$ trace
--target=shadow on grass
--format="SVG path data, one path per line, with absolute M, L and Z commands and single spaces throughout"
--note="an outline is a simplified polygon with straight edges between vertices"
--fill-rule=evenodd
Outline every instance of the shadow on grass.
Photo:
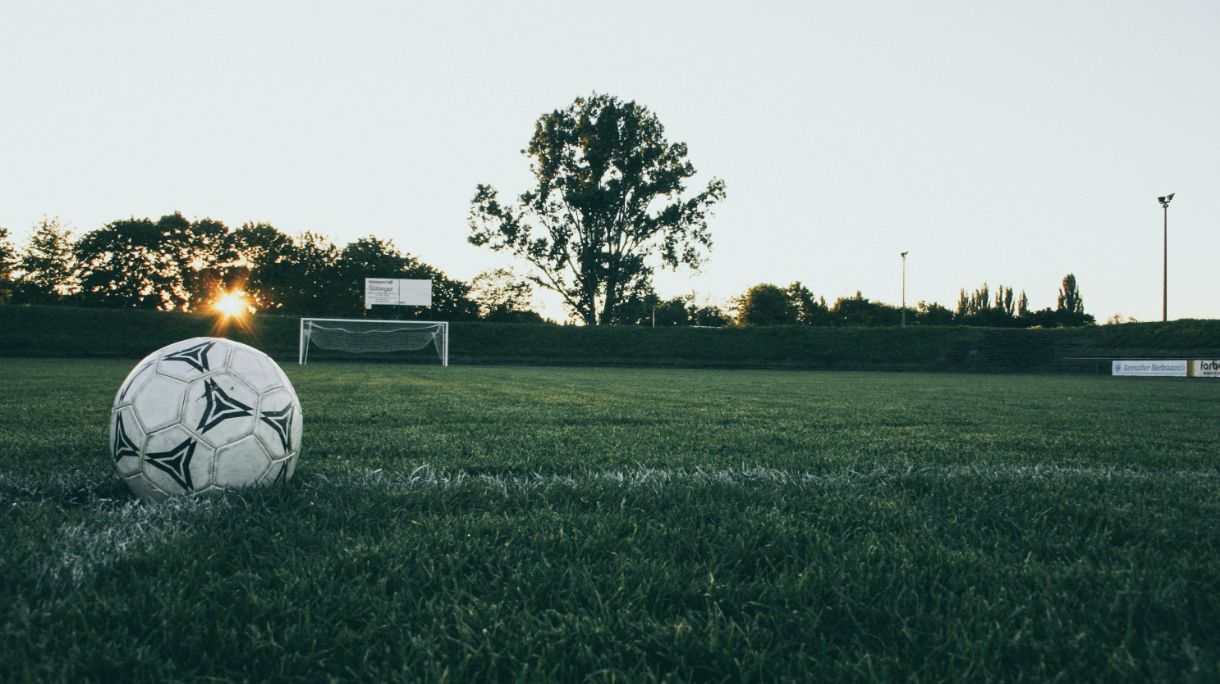
M 81 507 L 92 506 L 102 501 L 115 501 L 122 503 L 133 500 L 137 498 L 119 478 L 106 478 L 101 480 L 85 483 L 64 493 L 60 501 L 63 505 Z
M 104 503 L 122 504 L 138 499 L 119 477 L 107 477 L 83 482 L 78 478 L 66 475 L 52 478 L 0 478 L 0 502 L 15 504 L 53 504 L 68 508 L 89 508 Z
M 108 477 L 87 481 L 68 476 L 57 478 L 0 478 L 0 502 L 17 505 L 24 504 L 50 504 L 68 508 L 94 508 L 100 505 L 121 505 L 142 500 L 118 477 Z M 299 489 L 298 477 L 291 482 L 265 487 L 251 487 L 246 489 L 223 491 L 215 491 L 199 495 L 194 498 L 207 499 L 230 498 L 241 507 L 248 508 L 265 503 L 293 497 L 292 492 Z M 179 501 L 185 497 L 171 496 L 165 501 Z M 144 502 L 151 507 L 166 502 Z

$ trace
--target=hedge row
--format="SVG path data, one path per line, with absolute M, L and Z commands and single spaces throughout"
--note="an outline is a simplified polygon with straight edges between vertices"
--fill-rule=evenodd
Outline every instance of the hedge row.
M 606 365 L 842 369 L 1004 371 L 1095 370 L 1106 364 L 1079 359 L 1114 357 L 1220 357 L 1220 321 L 1187 320 L 1161 324 L 1129 324 L 1071 329 L 1030 330 L 953 327 L 867 328 L 826 328 L 802 326 L 738 329 L 612 327 L 601 328 L 461 322 L 451 324 L 451 363 L 460 364 Z M 247 342 L 282 360 L 296 360 L 299 319 L 267 315 L 252 316 L 247 327 L 223 327 L 213 316 L 133 310 L 0 306 L 0 356 L 88 356 L 137 358 L 168 343 L 193 336 L 219 335 Z

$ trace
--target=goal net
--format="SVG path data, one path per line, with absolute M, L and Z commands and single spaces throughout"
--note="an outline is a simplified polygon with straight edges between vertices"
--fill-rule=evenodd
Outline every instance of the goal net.
M 311 347 L 323 350 L 356 354 L 372 354 L 386 356 L 396 352 L 419 352 L 431 349 L 444 366 L 448 366 L 448 322 L 302 318 L 300 324 L 299 364 L 303 365 L 307 363 Z

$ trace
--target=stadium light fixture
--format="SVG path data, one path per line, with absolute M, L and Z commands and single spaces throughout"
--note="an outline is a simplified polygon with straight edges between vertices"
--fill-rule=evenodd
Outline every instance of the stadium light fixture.
M 1163 322 L 1167 322 L 1167 214 L 1169 203 L 1173 198 L 1175 193 L 1166 194 L 1168 195 L 1157 197 L 1163 209 L 1163 318 Z
M 900 252 L 902 263 L 901 312 L 901 327 L 905 327 L 906 321 L 905 288 L 905 268 L 906 258 L 909 252 L 907 251 Z

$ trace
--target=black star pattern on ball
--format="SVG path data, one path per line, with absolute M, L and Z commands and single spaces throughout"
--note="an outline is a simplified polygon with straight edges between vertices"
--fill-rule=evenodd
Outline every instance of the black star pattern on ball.
M 275 432 L 280 439 L 285 453 L 291 452 L 290 437 L 290 429 L 293 412 L 293 407 L 291 403 L 279 411 L 263 411 L 261 415 L 261 420 L 270 426 Z
M 201 372 L 208 372 L 209 368 L 207 355 L 211 348 L 215 345 L 214 341 L 205 342 L 174 352 L 163 357 L 163 361 L 179 361 L 184 362 Z
M 172 479 L 185 490 L 192 490 L 193 488 L 189 467 L 196 445 L 195 439 L 189 438 L 166 452 L 146 453 L 145 458 L 149 464 L 169 474 Z
M 130 456 L 139 457 L 138 449 L 127 435 L 124 427 L 122 413 L 116 418 L 115 431 L 115 435 L 113 447 L 113 454 L 116 462 L 125 456 Z
M 228 419 L 252 415 L 252 408 L 226 394 L 213 379 L 209 379 L 204 382 L 206 407 L 197 427 L 201 432 L 206 432 L 222 422 Z

